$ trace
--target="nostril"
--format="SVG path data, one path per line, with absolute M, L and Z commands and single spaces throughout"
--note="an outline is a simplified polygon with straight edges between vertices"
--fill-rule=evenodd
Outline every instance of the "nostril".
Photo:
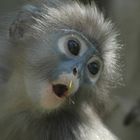
M 53 90 L 55 94 L 59 97 L 61 97 L 65 96 L 66 92 L 68 91 L 68 87 L 66 85 L 60 84 L 55 84 L 57 85 L 53 85 Z
M 76 76 L 78 72 L 77 68 L 75 67 L 73 70 L 73 74 Z

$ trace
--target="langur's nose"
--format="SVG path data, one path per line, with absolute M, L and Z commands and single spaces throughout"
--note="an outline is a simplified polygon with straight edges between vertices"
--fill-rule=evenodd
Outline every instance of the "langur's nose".
M 66 95 L 68 90 L 68 87 L 66 85 L 60 84 L 55 84 L 57 85 L 53 85 L 53 90 L 55 94 L 59 97 L 62 97 Z
M 75 66 L 73 69 L 73 75 L 76 76 L 78 75 L 78 70 Z

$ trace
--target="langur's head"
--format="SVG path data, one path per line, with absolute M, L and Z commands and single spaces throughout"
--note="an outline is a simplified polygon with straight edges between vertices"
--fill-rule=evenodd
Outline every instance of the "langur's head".
M 63 108 L 70 106 L 76 107 L 83 102 L 91 103 L 96 96 L 105 96 L 109 83 L 114 80 L 116 71 L 117 53 L 118 45 L 116 41 L 116 34 L 110 21 L 106 21 L 101 13 L 99 12 L 94 3 L 85 6 L 76 2 L 72 2 L 68 4 L 61 3 L 49 6 L 45 4 L 40 6 L 36 6 L 26 5 L 20 13 L 10 29 L 10 35 L 11 41 L 14 45 L 14 49 L 19 49 L 21 53 L 14 54 L 21 57 L 19 64 L 22 63 L 22 66 L 19 66 L 20 72 L 24 80 L 27 96 L 34 105 L 47 110 L 51 110 Z

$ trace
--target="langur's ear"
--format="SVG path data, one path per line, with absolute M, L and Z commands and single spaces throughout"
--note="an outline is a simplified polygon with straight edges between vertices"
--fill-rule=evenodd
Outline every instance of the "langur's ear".
M 36 20 L 35 19 L 39 16 L 41 15 L 41 9 L 42 8 L 31 5 L 26 5 L 26 7 L 25 5 L 17 16 L 15 20 L 11 25 L 9 29 L 9 33 L 10 39 L 15 40 L 21 40 L 27 37 L 28 37 L 30 29 L 31 26 L 36 23 Z

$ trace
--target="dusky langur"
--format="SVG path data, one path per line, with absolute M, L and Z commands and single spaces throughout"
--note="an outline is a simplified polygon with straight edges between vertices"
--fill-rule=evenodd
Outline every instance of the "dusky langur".
M 116 39 L 117 34 L 110 20 L 105 20 L 103 14 L 98 9 L 94 3 L 84 5 L 79 2 L 59 2 L 51 3 L 50 1 L 45 3 L 28 5 L 24 6 L 17 16 L 17 17 L 11 25 L 9 29 L 9 36 L 5 41 L 9 47 L 8 50 L 9 59 L 11 67 L 8 77 L 0 94 L 0 140 L 117 140 L 116 136 L 111 133 L 102 122 L 102 115 L 106 112 L 106 107 L 109 102 L 109 96 L 108 92 L 111 86 L 117 82 L 119 74 L 117 72 L 117 61 L 119 46 Z M 4 47 L 3 43 L 0 47 Z

